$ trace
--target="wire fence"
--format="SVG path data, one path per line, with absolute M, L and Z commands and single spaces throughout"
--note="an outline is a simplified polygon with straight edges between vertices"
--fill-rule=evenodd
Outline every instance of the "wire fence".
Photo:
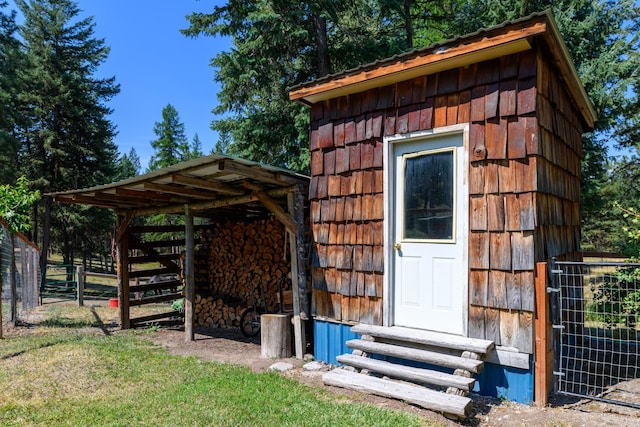
M 605 262 L 600 263 L 556 262 L 551 265 L 555 300 L 556 314 L 554 324 L 556 335 L 556 385 L 558 393 L 627 406 L 640 409 L 640 264 Z
M 39 285 L 41 276 L 39 266 L 40 252 L 38 248 L 20 233 L 9 233 L 4 224 L 0 222 L 0 280 L 2 292 L 2 317 L 3 323 L 14 323 L 18 321 L 19 317 L 37 306 L 39 301 Z

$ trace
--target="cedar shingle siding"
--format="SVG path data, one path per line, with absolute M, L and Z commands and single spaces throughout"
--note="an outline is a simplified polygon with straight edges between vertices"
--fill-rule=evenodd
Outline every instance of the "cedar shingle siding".
M 533 49 L 521 53 L 316 103 L 311 108 L 311 182 L 310 186 L 311 222 L 314 240 L 313 277 L 313 311 L 317 316 L 344 321 L 382 325 L 384 260 L 383 251 L 384 190 L 383 137 L 469 122 L 469 336 L 494 340 L 497 345 L 512 346 L 529 353 L 533 352 L 534 264 L 553 256 L 575 259 L 579 247 L 579 219 L 581 135 L 585 127 L 554 66 L 540 50 Z

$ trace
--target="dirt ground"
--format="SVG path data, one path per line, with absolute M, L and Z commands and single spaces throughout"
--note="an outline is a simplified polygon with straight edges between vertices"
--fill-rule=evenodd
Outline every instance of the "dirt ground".
M 407 411 L 418 415 L 424 419 L 426 424 L 449 426 L 593 426 L 601 425 L 622 426 L 640 426 L 640 410 L 588 400 L 571 400 L 564 398 L 553 398 L 548 406 L 543 408 L 518 404 L 497 399 L 490 399 L 474 394 L 470 396 L 474 402 L 472 415 L 466 420 L 453 421 L 440 414 L 398 401 L 323 385 L 322 374 L 328 367 L 323 370 L 307 370 L 304 366 L 308 361 L 293 358 L 281 359 L 265 358 L 261 356 L 259 337 L 248 339 L 242 336 L 238 329 L 225 329 L 197 327 L 195 341 L 186 343 L 183 327 L 162 327 L 143 336 L 167 348 L 172 355 L 193 356 L 205 361 L 223 362 L 247 366 L 257 373 L 269 370 L 275 363 L 284 362 L 291 364 L 294 368 L 281 373 L 313 387 L 321 387 L 350 401 L 371 403 L 394 410 Z M 108 334 L 119 333 L 117 322 L 117 310 L 113 308 L 113 316 L 107 319 L 102 319 L 102 328 L 86 328 L 86 333 Z M 18 335 L 29 333 L 23 328 L 5 328 L 5 336 Z M 32 324 L 37 323 L 37 314 L 26 321 Z

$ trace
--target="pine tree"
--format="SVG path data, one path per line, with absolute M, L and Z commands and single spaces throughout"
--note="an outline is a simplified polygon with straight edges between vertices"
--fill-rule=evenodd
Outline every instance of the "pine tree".
M 26 55 L 27 65 L 20 70 L 25 85 L 20 98 L 23 105 L 29 108 L 30 124 L 18 130 L 22 145 L 21 170 L 30 180 L 31 186 L 45 193 L 71 188 L 80 188 L 108 182 L 113 176 L 117 151 L 113 141 L 114 127 L 107 117 L 111 111 L 105 103 L 120 91 L 114 78 L 101 79 L 94 76 L 99 65 L 106 60 L 109 50 L 102 39 L 96 39 L 93 34 L 94 24 L 91 18 L 80 18 L 77 4 L 69 0 L 16 0 L 16 4 L 25 19 L 19 29 Z M 50 198 L 46 197 L 35 213 L 42 230 L 42 254 L 41 267 L 44 272 L 51 236 L 59 241 L 66 261 L 71 262 L 73 255 L 73 242 L 80 236 L 95 231 L 98 224 L 92 223 L 88 212 L 81 217 L 75 208 L 53 205 Z
M 201 157 L 204 155 L 202 151 L 202 144 L 198 134 L 196 133 L 195 132 L 192 142 L 190 150 L 190 158 L 194 159 L 197 158 Z
M 20 67 L 24 65 L 24 58 L 18 41 L 15 35 L 17 28 L 15 20 L 16 12 L 12 11 L 8 13 L 0 10 L 0 183 L 13 184 L 17 177 L 19 149 L 19 141 L 15 136 L 16 124 L 25 124 L 25 118 L 19 105 L 18 97 L 21 90 L 21 81 L 19 75 Z M 0 9 L 7 8 L 7 2 L 0 2 Z
M 170 166 L 190 158 L 188 141 L 185 132 L 185 126 L 180 120 L 178 112 L 170 103 L 162 109 L 162 121 L 154 124 L 154 132 L 158 139 L 150 142 L 155 151 L 150 160 L 147 171 L 151 171 Z
M 309 0 L 295 3 L 272 0 L 230 0 L 225 6 L 216 6 L 211 14 L 196 13 L 189 16 L 190 27 L 182 31 L 187 35 L 231 36 L 234 46 L 230 51 L 219 53 L 211 62 L 217 70 L 216 79 L 223 87 L 218 95 L 220 104 L 214 113 L 225 114 L 225 118 L 214 121 L 213 128 L 221 134 L 230 136 L 230 143 L 225 148 L 225 153 L 303 172 L 308 170 L 310 155 L 308 149 L 308 110 L 304 107 L 288 100 L 288 90 L 291 86 L 338 71 L 397 53 L 403 49 L 404 34 L 389 31 L 378 3 L 363 0 L 346 2 L 335 0 Z
M 117 168 L 117 172 L 114 181 L 124 180 L 124 179 L 136 176 L 140 173 L 141 167 L 140 159 L 134 147 L 132 147 L 129 152 L 121 155 L 118 161 Z

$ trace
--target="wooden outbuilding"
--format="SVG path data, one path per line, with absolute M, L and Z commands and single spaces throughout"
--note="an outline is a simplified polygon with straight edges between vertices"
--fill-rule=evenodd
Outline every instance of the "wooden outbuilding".
M 290 98 L 311 108 L 310 148 L 311 152 L 310 219 L 314 240 L 312 272 L 315 356 L 330 363 L 349 363 L 351 349 L 375 354 L 373 345 L 353 339 L 362 334 L 372 336 L 386 357 L 399 357 L 383 345 L 405 339 L 419 331 L 437 332 L 442 335 L 414 339 L 431 348 L 443 343 L 449 353 L 455 349 L 484 358 L 484 371 L 475 375 L 477 392 L 523 402 L 534 401 L 534 381 L 550 381 L 546 341 L 536 348 L 548 325 L 544 318 L 536 330 L 537 303 L 546 304 L 546 292 L 536 291 L 536 263 L 555 257 L 571 260 L 580 259 L 580 215 L 581 135 L 594 127 L 595 114 L 550 12 L 543 12 L 297 86 L 291 89 Z M 544 359 L 544 380 L 534 379 L 534 363 Z M 473 376 L 475 367 L 460 368 Z
M 114 238 L 118 270 L 120 321 L 123 328 L 178 315 L 174 310 L 131 318 L 132 307 L 184 299 L 185 340 L 194 340 L 194 325 L 236 327 L 240 310 L 262 298 L 271 308 L 275 306 L 276 290 L 283 277 L 289 277 L 287 289 L 292 291 L 295 355 L 301 359 L 306 351 L 304 321 L 308 315 L 306 266 L 305 209 L 309 178 L 293 172 L 223 155 L 212 154 L 111 184 L 51 194 L 56 202 L 82 204 L 113 209 L 118 217 Z M 184 217 L 184 225 L 141 226 L 135 223 L 135 217 L 170 213 Z M 196 226 L 195 217 L 203 218 Z

